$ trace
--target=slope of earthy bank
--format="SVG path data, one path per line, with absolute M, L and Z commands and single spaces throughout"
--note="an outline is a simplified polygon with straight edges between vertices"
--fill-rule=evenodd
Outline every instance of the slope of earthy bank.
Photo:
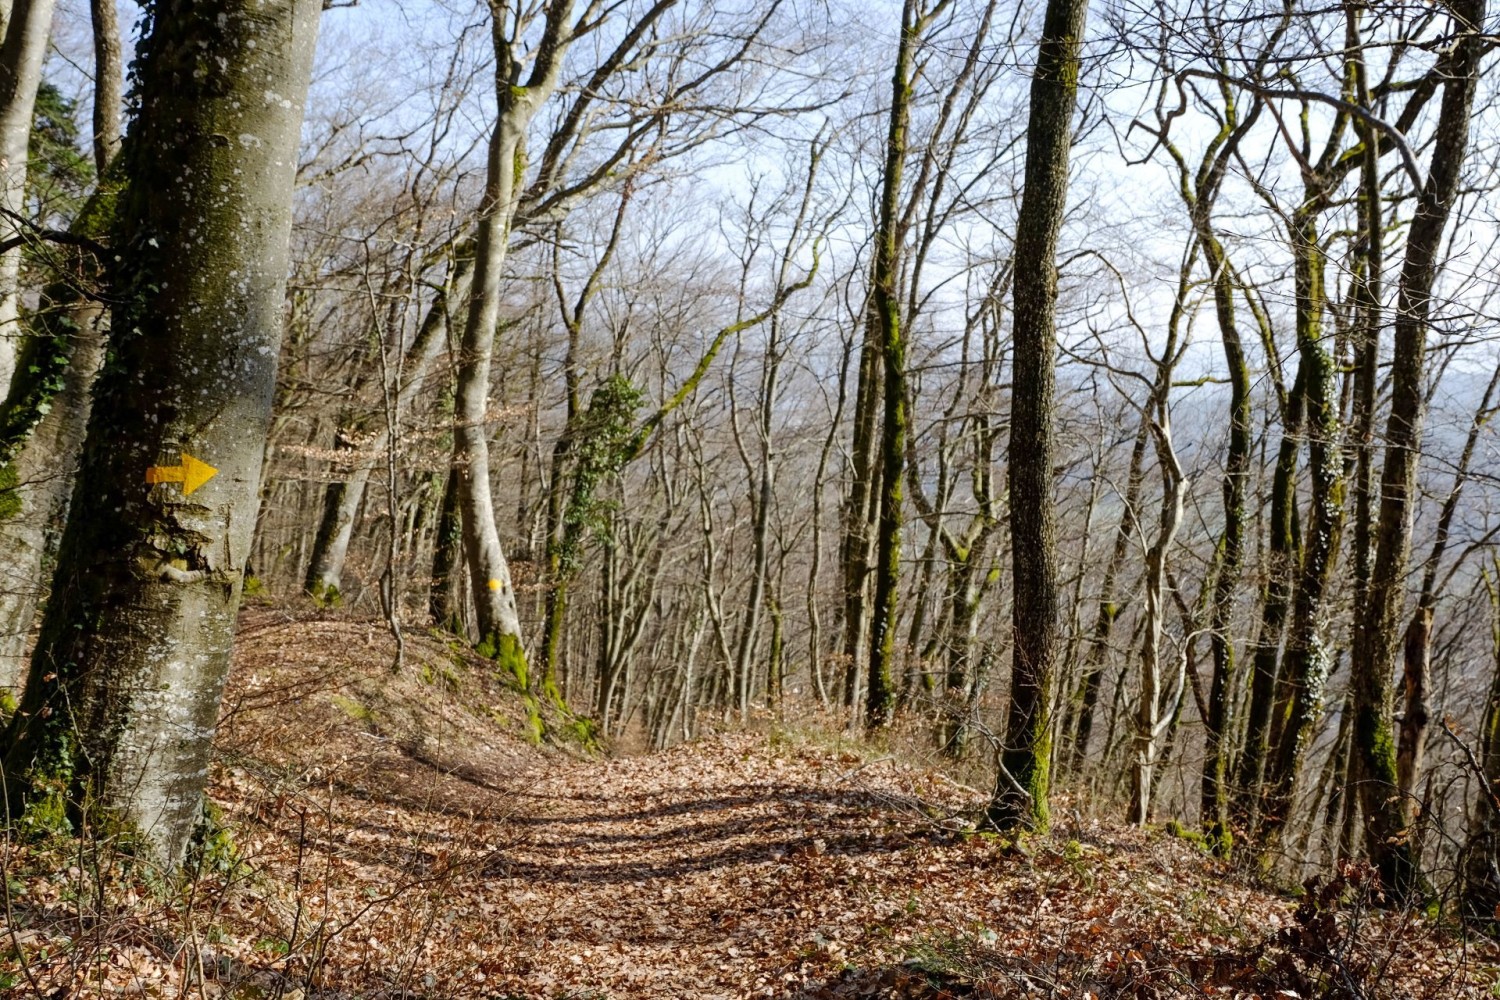
M 196 877 L 181 887 L 155 877 L 107 841 L 6 844 L 7 925 L 0 939 L 0 981 L 27 996 L 567 998 L 644 997 L 1297 997 L 1335 986 L 1334 996 L 1449 998 L 1490 995 L 1494 950 L 1438 938 L 1412 918 L 1374 916 L 1359 905 L 1359 885 L 1348 886 L 1344 909 L 1314 909 L 1254 887 L 1186 842 L 1155 833 L 1063 826 L 1052 838 L 1018 845 L 964 831 L 979 797 L 935 772 L 899 764 L 863 746 L 757 734 L 720 735 L 649 756 L 608 759 L 529 744 L 526 706 L 518 693 L 439 640 L 414 637 L 400 677 L 390 675 L 390 644 L 378 625 L 260 611 L 247 615 L 225 711 L 213 797 L 225 832 L 211 839 Z M 549 731 L 568 732 L 567 719 L 551 716 Z

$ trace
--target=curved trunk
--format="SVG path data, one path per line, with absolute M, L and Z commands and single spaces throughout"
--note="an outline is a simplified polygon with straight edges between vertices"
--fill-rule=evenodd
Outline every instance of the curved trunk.
M 524 165 L 524 139 L 530 121 L 556 88 L 562 58 L 571 39 L 571 0 L 553 0 L 545 6 L 546 24 L 526 86 L 518 85 L 518 43 L 508 38 L 504 5 L 493 5 L 492 30 L 496 57 L 495 80 L 498 112 L 489 144 L 485 190 L 477 227 L 474 275 L 461 348 L 456 404 L 453 464 L 458 473 L 463 543 L 475 609 L 480 652 L 495 659 L 525 687 L 529 681 L 516 599 L 495 516 L 490 467 L 488 410 L 491 371 L 511 224 L 516 214 Z

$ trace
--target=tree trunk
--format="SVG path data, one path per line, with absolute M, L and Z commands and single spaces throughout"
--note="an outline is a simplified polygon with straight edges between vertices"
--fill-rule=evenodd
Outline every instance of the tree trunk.
M 872 269 L 868 321 L 880 346 L 883 392 L 883 415 L 881 423 L 878 522 L 875 550 L 875 572 L 865 713 L 866 728 L 875 729 L 889 724 L 895 698 L 891 670 L 897 648 L 898 604 L 906 432 L 906 399 L 905 350 L 898 283 L 901 264 L 901 185 L 907 150 L 914 53 L 931 16 L 920 13 L 916 0 L 905 0 L 897 56 L 892 78 L 890 110 Z
M 1334 362 L 1323 343 L 1324 258 L 1316 230 L 1316 218 L 1325 197 L 1310 191 L 1306 210 L 1294 218 L 1294 240 L 1299 381 L 1303 382 L 1311 484 L 1308 525 L 1295 592 L 1292 620 L 1278 682 L 1270 741 L 1275 750 L 1268 759 L 1260 814 L 1263 833 L 1273 846 L 1287 822 L 1298 772 L 1321 715 L 1330 659 L 1322 637 L 1325 597 L 1339 551 L 1344 506 L 1338 403 L 1334 389 Z
M 1236 797 L 1232 804 L 1235 823 L 1253 833 L 1259 822 L 1261 796 L 1279 669 L 1280 652 L 1292 590 L 1292 571 L 1301 547 L 1295 492 L 1298 461 L 1297 439 L 1302 427 L 1304 374 L 1300 367 L 1282 413 L 1283 433 L 1272 477 L 1268 532 L 1266 578 L 1260 597 L 1260 617 L 1253 646 L 1250 697 L 1246 712 L 1245 740 L 1236 770 Z
M 1161 718 L 1163 679 L 1160 658 L 1164 621 L 1167 580 L 1166 561 L 1181 522 L 1183 510 L 1184 476 L 1172 445 L 1169 415 L 1165 397 L 1170 388 L 1171 369 L 1163 368 L 1156 388 L 1157 405 L 1151 428 L 1161 469 L 1163 491 L 1157 536 L 1146 554 L 1146 619 L 1142 645 L 1141 684 L 1135 717 L 1133 786 L 1129 822 L 1141 827 L 1148 823 L 1160 740 L 1166 727 Z
M 97 303 L 77 296 L 72 290 L 60 286 L 54 290 L 74 300 L 43 309 L 40 322 L 55 329 L 57 340 L 66 344 L 68 362 L 59 391 L 46 398 L 46 412 L 21 444 L 14 458 L 0 468 L 16 485 L 0 490 L 0 690 L 18 691 L 23 674 L 30 634 L 45 591 L 44 568 L 66 514 L 88 425 L 93 381 L 104 358 L 104 311 Z
M 39 825 L 105 812 L 136 831 L 147 851 L 168 867 L 178 863 L 201 812 L 201 797 L 259 500 L 260 473 L 277 374 L 297 150 L 321 4 L 315 0 L 246 0 L 209 4 L 180 2 L 158 4 L 138 61 L 140 107 L 121 159 L 128 184 L 119 202 L 111 364 L 98 379 L 79 483 L 22 708 L 6 733 L 5 769 L 13 802 Z M 206 76 L 191 71 L 205 58 L 223 68 Z M 239 142 L 209 142 L 204 136 L 243 136 Z
M 102 178 L 119 149 L 123 114 L 123 69 L 120 34 L 115 0 L 91 0 L 90 8 L 93 31 L 94 65 L 94 100 L 92 118 L 94 132 L 92 144 L 97 175 Z
M 454 464 L 458 471 L 464 548 L 475 608 L 479 651 L 493 658 L 525 687 L 529 680 L 516 599 L 495 516 L 490 470 L 488 405 L 492 362 L 500 312 L 505 261 L 524 168 L 524 139 L 530 121 L 556 88 L 562 58 L 571 39 L 571 0 L 553 0 L 545 7 L 546 28 L 525 86 L 518 84 L 521 54 L 505 33 L 509 27 L 505 5 L 492 1 L 492 31 L 496 55 L 495 80 L 498 113 L 489 144 L 486 183 L 477 230 L 475 273 L 462 342 L 456 406 Z
M 1392 366 L 1392 402 L 1385 433 L 1386 449 L 1369 597 L 1363 608 L 1352 663 L 1355 694 L 1354 753 L 1360 758 L 1361 802 L 1366 820 L 1366 848 L 1389 893 L 1397 900 L 1407 900 L 1425 891 L 1401 798 L 1390 698 L 1390 681 L 1400 632 L 1424 414 L 1426 336 L 1444 231 L 1457 194 L 1468 147 L 1471 111 L 1486 43 L 1483 33 L 1486 0 L 1457 0 L 1449 6 L 1460 33 L 1452 50 L 1444 56 L 1443 90 L 1429 169 L 1409 230 L 1397 299 Z
M 1031 86 L 1024 185 L 1015 238 L 1013 403 L 1009 456 L 1009 472 L 1014 594 L 1013 619 L 1014 636 L 1010 704 L 996 790 L 988 809 L 989 821 L 1001 829 L 1027 825 L 1044 831 L 1049 823 L 1048 799 L 1051 750 L 1051 691 L 1058 622 L 1052 460 L 1056 333 L 1056 254 L 1068 186 L 1068 168 L 1087 0 L 1048 0 L 1036 67 Z
M 446 474 L 433 545 L 432 567 L 429 597 L 429 614 L 435 625 L 456 635 L 464 635 L 461 564 L 462 556 L 462 519 L 459 498 L 459 478 L 455 469 L 450 466 Z
M 24 216 L 28 161 L 35 101 L 49 42 L 55 0 L 12 0 L 3 23 L 4 38 L 0 40 L 0 242 L 19 237 L 25 231 L 19 220 Z M 0 397 L 6 393 L 15 374 L 21 336 L 19 283 L 22 252 L 18 247 L 0 255 Z

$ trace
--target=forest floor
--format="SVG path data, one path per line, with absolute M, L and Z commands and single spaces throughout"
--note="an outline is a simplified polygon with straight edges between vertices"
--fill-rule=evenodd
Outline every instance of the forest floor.
M 212 797 L 219 829 L 196 854 L 191 877 L 162 879 L 104 837 L 5 844 L 5 926 L 0 929 L 0 985 L 23 997 L 136 996 L 223 998 L 568 998 L 1327 997 L 1452 998 L 1494 996 L 1500 957 L 1491 943 L 1452 939 L 1415 916 L 1374 911 L 1359 872 L 1299 901 L 1268 889 L 1179 836 L 1088 823 L 1067 809 L 1052 836 L 1018 842 L 974 833 L 970 822 L 984 797 L 918 760 L 812 729 L 717 734 L 658 753 L 614 758 L 529 743 L 523 701 L 459 651 L 431 637 L 413 638 L 401 676 L 390 674 L 390 643 L 377 624 L 259 609 L 246 614 L 222 723 Z

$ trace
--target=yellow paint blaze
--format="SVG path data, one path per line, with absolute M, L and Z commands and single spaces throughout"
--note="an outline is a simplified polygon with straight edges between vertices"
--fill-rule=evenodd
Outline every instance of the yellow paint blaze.
M 145 481 L 152 485 L 167 483 L 182 483 L 184 495 L 189 495 L 211 480 L 219 471 L 215 468 L 183 451 L 181 455 L 181 464 L 174 466 L 151 466 L 146 470 Z

